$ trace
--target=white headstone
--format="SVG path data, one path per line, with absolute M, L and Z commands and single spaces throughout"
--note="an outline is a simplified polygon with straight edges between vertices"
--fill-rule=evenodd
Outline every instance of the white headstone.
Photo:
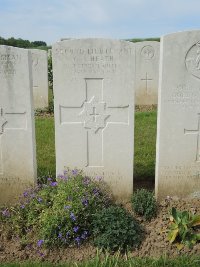
M 36 164 L 35 141 L 35 137 L 34 118 L 32 106 L 32 87 L 31 64 L 31 55 L 28 50 L 5 46 L 0 46 L 0 204 L 14 202 L 16 197 L 26 188 L 34 184 L 36 177 Z
M 37 49 L 31 49 L 32 59 L 32 65 L 33 87 L 34 105 L 35 109 L 39 108 L 42 109 L 46 107 L 48 107 L 48 56 L 46 51 Z
M 103 177 L 105 181 L 110 184 L 115 196 L 119 198 L 128 198 L 132 192 L 133 188 L 133 154 L 134 98 L 134 84 L 135 48 L 134 44 L 128 42 L 103 39 L 85 39 L 81 40 L 73 40 L 58 42 L 53 47 L 54 92 L 55 108 L 56 148 L 56 156 L 57 174 L 62 173 L 65 166 L 72 168 L 77 167 L 84 170 L 87 175 Z
M 159 110 L 158 119 L 157 144 L 156 175 L 156 193 L 158 198 L 163 198 L 169 195 L 175 195 L 181 197 L 200 196 L 200 31 L 187 31 L 164 36 L 161 40 L 161 54 L 159 92 L 159 99 L 158 106 Z
M 145 41 L 143 42 L 139 42 L 135 44 L 136 46 L 136 78 L 135 91 L 136 95 L 135 104 L 138 105 L 153 105 L 157 104 L 158 98 L 158 88 L 159 66 L 159 57 L 160 43 L 156 41 Z

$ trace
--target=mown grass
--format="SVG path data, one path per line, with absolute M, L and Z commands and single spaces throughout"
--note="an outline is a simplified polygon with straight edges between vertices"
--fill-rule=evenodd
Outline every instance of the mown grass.
M 164 257 L 159 259 L 154 259 L 142 258 L 144 259 L 137 258 L 127 259 L 127 260 L 116 257 L 108 256 L 101 260 L 98 256 L 95 259 L 85 262 L 58 264 L 44 263 L 46 262 L 38 263 L 25 262 L 23 263 L 15 263 L 1 264 L 0 266 L 5 267 L 50 267 L 54 266 L 65 267 L 199 267 L 200 265 L 200 257 L 181 257 L 174 259 L 168 259 Z
M 137 180 L 150 180 L 154 181 L 155 177 L 155 166 L 156 144 L 156 133 L 157 117 L 157 113 L 154 109 L 154 111 L 148 112 L 136 112 L 135 119 L 135 140 L 134 155 L 135 153 L 134 162 L 134 179 Z
M 40 179 L 45 176 L 55 176 L 55 135 L 54 118 L 52 117 L 37 117 L 35 121 L 36 127 L 36 147 L 37 157 L 38 175 L 38 179 Z
M 157 114 L 155 110 L 150 112 L 136 112 L 135 119 L 135 144 L 134 171 L 134 180 L 154 180 L 155 174 L 155 162 L 156 140 L 156 120 Z M 54 117 L 36 117 L 36 132 L 37 154 L 38 174 L 39 180 L 42 177 L 51 175 L 55 177 L 55 140 Z

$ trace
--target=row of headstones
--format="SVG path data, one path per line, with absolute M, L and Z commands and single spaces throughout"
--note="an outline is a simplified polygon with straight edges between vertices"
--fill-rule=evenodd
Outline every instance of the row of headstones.
M 158 98 L 158 84 L 159 62 L 159 54 L 160 46 L 159 42 L 155 41 L 146 41 L 144 42 L 139 42 L 135 44 L 136 49 L 135 60 L 136 67 L 135 72 L 135 105 L 156 105 Z M 32 63 L 33 92 L 34 106 L 35 109 L 43 109 L 48 107 L 48 57 L 52 57 L 51 50 L 47 52 L 43 50 L 31 49 Z
M 139 42 L 135 44 L 136 48 L 135 62 L 136 66 L 135 73 L 135 105 L 153 105 L 157 104 L 158 96 L 158 84 L 159 62 L 159 52 L 160 46 L 159 42 L 153 41 L 148 41 L 144 42 Z M 47 52 L 43 50 L 34 49 L 30 49 L 31 53 L 32 61 L 32 68 L 33 90 L 33 101 L 35 109 L 43 109 L 48 107 L 48 57 L 51 57 L 51 49 Z
M 73 40 L 58 42 L 53 47 L 54 93 L 54 101 L 56 141 L 56 174 L 62 173 L 64 166 L 83 169 L 86 175 L 103 177 L 110 186 L 116 197 L 126 199 L 133 193 L 133 153 L 134 105 L 135 63 L 136 45 L 130 42 L 101 39 L 86 39 L 84 40 Z M 157 138 L 156 176 L 156 195 L 160 199 L 168 195 L 187 196 L 200 196 L 200 49 L 200 31 L 192 31 L 167 35 L 161 38 L 161 51 L 160 55 L 158 117 Z M 36 162 L 34 120 L 31 75 L 31 56 L 29 51 L 12 47 L 0 46 L 0 203 L 10 202 L 25 188 L 36 182 Z
M 139 42 L 135 44 L 135 58 L 134 58 L 136 66 L 135 71 L 135 80 L 134 84 L 135 98 L 135 105 L 157 105 L 158 99 L 158 91 L 159 63 L 160 43 L 156 41 L 142 41 L 144 42 Z M 48 52 L 48 56 L 51 57 L 52 55 L 52 48 Z M 65 39 L 61 39 L 62 42 Z M 69 40 L 71 39 L 66 39 Z

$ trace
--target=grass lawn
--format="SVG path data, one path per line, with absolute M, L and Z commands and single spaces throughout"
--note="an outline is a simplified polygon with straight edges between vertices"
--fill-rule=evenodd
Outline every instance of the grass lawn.
M 157 113 L 156 111 L 153 111 L 149 112 L 136 112 L 135 119 L 135 143 L 134 152 L 135 156 L 134 161 L 134 179 L 139 180 L 153 180 L 154 182 L 155 174 L 155 166 L 156 144 L 156 129 L 157 117 Z
M 55 176 L 55 135 L 54 118 L 52 117 L 36 117 L 35 123 L 36 127 L 36 147 L 37 155 L 38 175 L 39 179 L 43 178 L 41 177 L 52 175 L 50 176 Z
M 136 258 L 125 260 L 121 259 L 118 257 L 112 257 L 110 256 L 105 258 L 106 259 L 99 261 L 101 260 L 97 257 L 93 260 L 87 261 L 89 262 L 75 263 L 58 264 L 42 263 L 28 263 L 30 262 L 20 263 L 4 264 L 0 265 L 0 266 L 5 267 L 50 267 L 54 266 L 65 267 L 152 267 L 199 267 L 200 265 L 200 257 L 188 258 L 190 257 L 180 257 L 172 260 L 163 258 L 157 259 L 140 259 Z
M 150 180 L 154 181 L 155 171 L 155 161 L 156 139 L 156 118 L 157 114 L 155 110 L 150 112 L 136 112 L 135 119 L 135 142 L 134 177 L 135 180 Z M 36 117 L 36 133 L 37 153 L 38 175 L 39 179 L 45 176 L 49 176 L 50 175 L 55 176 L 55 149 L 54 126 L 54 117 Z

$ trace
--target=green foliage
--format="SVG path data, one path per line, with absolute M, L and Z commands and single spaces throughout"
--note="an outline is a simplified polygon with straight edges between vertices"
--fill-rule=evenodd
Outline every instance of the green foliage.
M 170 222 L 168 236 L 170 243 L 176 242 L 177 248 L 181 250 L 183 246 L 186 245 L 190 248 L 198 241 L 200 240 L 200 233 L 196 233 L 194 229 L 195 226 L 199 226 L 200 224 L 200 215 L 194 215 L 186 211 L 181 212 L 176 210 L 173 206 L 171 211 Z
M 17 47 L 24 48 L 34 48 L 42 46 L 45 47 L 48 45 L 45 42 L 41 41 L 37 41 L 31 42 L 28 40 L 24 40 L 20 38 L 16 39 L 13 37 L 6 39 L 2 37 L 0 37 L 0 45 L 5 45 Z
M 48 178 L 47 184 L 37 186 L 36 188 L 25 191 L 20 203 L 9 211 L 8 209 L 4 211 L 4 219 L 9 220 L 13 232 L 23 240 L 31 241 L 31 236 L 36 235 L 38 242 L 38 246 L 44 244 L 51 247 L 58 246 L 79 245 L 90 237 L 92 229 L 93 214 L 108 206 L 111 201 L 110 195 L 106 190 L 102 181 L 97 180 L 93 180 L 85 176 L 81 172 L 76 169 L 72 170 L 67 170 L 57 178 L 57 181 L 53 181 L 52 178 Z
M 54 102 L 53 98 L 49 100 L 49 105 L 47 109 L 47 112 L 50 114 L 54 114 Z
M 30 43 L 32 44 L 36 47 L 45 46 L 47 46 L 46 42 L 42 41 L 34 41 Z
M 108 206 L 110 199 L 108 194 L 104 194 L 98 183 L 78 173 L 76 175 L 76 169 L 66 181 L 62 176 L 58 185 L 56 196 L 53 203 L 52 207 L 47 212 L 42 214 L 40 222 L 41 224 L 41 238 L 44 239 L 46 244 L 51 246 L 54 245 L 63 245 L 76 244 L 78 245 L 88 238 L 91 233 L 91 224 L 93 220 L 93 213 L 97 212 L 103 208 Z M 68 170 L 64 177 L 69 177 L 69 172 Z
M 142 235 L 142 231 L 138 223 L 134 219 L 124 208 L 116 206 L 112 206 L 105 208 L 99 212 L 94 215 L 93 226 L 94 241 L 94 245 L 100 248 L 110 251 L 115 251 L 119 250 L 121 251 L 125 251 L 129 248 L 138 247 L 141 241 Z
M 133 209 L 136 214 L 143 216 L 146 220 L 150 220 L 154 217 L 156 216 L 157 210 L 157 205 L 156 200 L 153 193 L 145 189 L 139 189 L 141 190 L 137 190 L 133 195 L 131 200 Z
M 151 41 L 156 41 L 160 42 L 160 38 L 158 37 L 155 37 L 151 38 L 136 38 L 130 39 L 127 41 L 136 42 Z

